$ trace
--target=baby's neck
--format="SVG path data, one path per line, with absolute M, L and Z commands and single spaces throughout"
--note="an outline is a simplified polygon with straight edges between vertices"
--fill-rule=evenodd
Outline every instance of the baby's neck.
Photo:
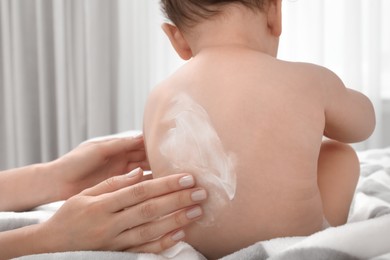
M 190 30 L 192 31 L 186 35 L 190 45 L 194 57 L 204 50 L 219 46 L 228 47 L 234 47 L 245 48 L 265 53 L 274 56 L 277 54 L 278 43 L 278 39 L 271 34 L 267 25 L 267 17 L 265 13 L 259 12 L 254 12 L 244 7 L 232 6 L 225 9 L 221 15 L 214 19 L 203 21 Z

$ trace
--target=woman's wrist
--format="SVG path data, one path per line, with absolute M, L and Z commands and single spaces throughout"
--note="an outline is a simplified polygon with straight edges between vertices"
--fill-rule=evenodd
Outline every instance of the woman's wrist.
M 58 158 L 57 160 L 46 163 L 42 166 L 45 177 L 47 181 L 47 185 L 49 189 L 50 196 L 50 200 L 49 203 L 52 202 L 65 200 L 69 198 L 70 197 L 67 191 L 65 186 L 65 182 L 62 177 L 63 175 L 63 165 L 62 167 L 61 162 Z
M 50 171 L 50 175 L 49 179 L 51 179 L 55 187 L 53 194 L 56 201 L 61 201 L 66 200 L 82 191 L 78 182 L 71 182 L 71 178 L 69 176 L 74 174 L 78 169 L 71 164 L 73 162 L 66 161 L 62 157 L 58 159 L 47 164 Z
M 49 250 L 51 241 L 51 238 L 45 236 L 42 232 L 43 223 L 39 223 L 41 224 L 37 224 L 25 227 L 23 228 L 24 230 L 25 228 L 23 237 L 21 238 L 21 242 L 22 240 L 24 245 L 23 247 L 27 249 L 23 254 L 25 255 L 36 254 L 44 253 L 48 253 L 53 250 Z
M 36 178 L 40 178 L 39 182 L 42 186 L 41 187 L 41 191 L 37 191 L 42 193 L 41 204 L 45 204 L 57 201 L 64 200 L 62 194 L 63 186 L 60 179 L 60 168 L 59 164 L 55 161 L 51 162 L 34 165 L 34 174 Z
M 61 232 L 58 232 L 57 228 L 59 224 L 55 227 L 49 224 L 50 220 L 31 226 L 30 235 L 32 241 L 30 241 L 33 246 L 31 249 L 34 254 L 51 253 L 67 251 L 64 246 L 64 243 L 61 243 Z

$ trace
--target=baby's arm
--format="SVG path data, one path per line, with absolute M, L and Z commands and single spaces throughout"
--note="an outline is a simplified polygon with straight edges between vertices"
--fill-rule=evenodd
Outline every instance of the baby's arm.
M 321 74 L 320 78 L 321 86 L 324 91 L 325 117 L 325 126 L 324 135 L 332 139 L 342 142 L 349 143 L 359 142 L 368 138 L 372 133 L 375 127 L 375 114 L 373 106 L 370 100 L 363 94 L 351 89 L 346 88 L 340 78 L 332 72 L 326 69 L 321 69 Z

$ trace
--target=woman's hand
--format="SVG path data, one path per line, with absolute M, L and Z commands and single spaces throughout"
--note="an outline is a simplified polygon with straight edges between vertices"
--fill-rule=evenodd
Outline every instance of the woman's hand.
M 58 200 L 65 200 L 87 188 L 91 187 L 102 181 L 114 176 L 125 174 L 138 167 L 148 170 L 150 168 L 146 158 L 143 138 L 142 135 L 137 137 L 121 138 L 117 138 L 108 140 L 87 142 L 83 143 L 73 150 L 50 164 L 58 186 L 58 192 L 57 196 Z
M 38 233 L 40 237 L 44 237 L 48 247 L 45 252 L 62 251 L 89 250 L 110 250 L 157 253 L 172 246 L 185 237 L 182 228 L 190 223 L 199 219 L 202 213 L 202 209 L 198 204 L 207 198 L 205 190 L 198 188 L 193 188 L 195 184 L 192 176 L 183 174 L 169 176 L 162 178 L 140 182 L 142 178 L 142 170 L 136 169 L 131 174 L 113 177 L 67 200 L 51 219 L 43 223 Z

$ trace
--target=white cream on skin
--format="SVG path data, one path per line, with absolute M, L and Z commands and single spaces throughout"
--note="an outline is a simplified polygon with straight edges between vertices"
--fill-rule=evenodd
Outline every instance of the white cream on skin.
M 195 102 L 189 95 L 183 93 L 176 96 L 172 101 L 172 105 L 167 112 L 166 116 L 162 119 L 164 124 L 168 123 L 174 125 L 168 131 L 160 144 L 160 152 L 170 164 L 171 168 L 174 172 L 187 172 L 194 175 L 199 186 L 206 188 L 209 194 L 207 203 L 204 206 L 204 217 L 199 223 L 203 225 L 212 225 L 220 210 L 227 205 L 234 198 L 236 190 L 235 158 L 233 154 L 226 152 L 220 139 L 216 131 L 213 127 L 210 119 L 205 109 Z

